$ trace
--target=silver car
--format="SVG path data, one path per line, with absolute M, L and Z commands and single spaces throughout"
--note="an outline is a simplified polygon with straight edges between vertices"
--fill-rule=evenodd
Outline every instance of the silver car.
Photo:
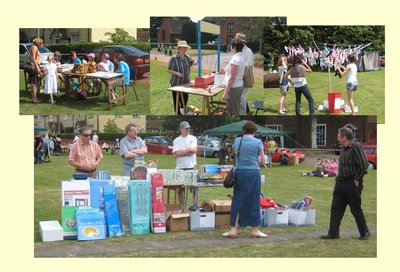
M 33 44 L 31 43 L 20 43 L 19 46 L 19 66 L 22 70 L 29 59 L 30 49 L 31 48 Z M 39 48 L 41 64 L 45 64 L 48 63 L 47 58 L 49 55 L 53 55 L 54 57 L 54 53 L 52 52 L 47 48 L 42 46 L 42 47 Z
M 219 152 L 220 148 L 219 145 L 219 141 L 214 139 L 208 139 L 206 145 L 206 139 L 204 138 L 200 138 L 197 140 L 198 156 L 207 157 L 211 157 L 218 158 L 219 156 Z

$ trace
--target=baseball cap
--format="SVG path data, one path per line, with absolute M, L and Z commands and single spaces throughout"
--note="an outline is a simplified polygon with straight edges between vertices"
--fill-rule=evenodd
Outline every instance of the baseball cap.
M 180 129 L 184 129 L 189 128 L 191 127 L 188 122 L 184 121 L 180 123 Z

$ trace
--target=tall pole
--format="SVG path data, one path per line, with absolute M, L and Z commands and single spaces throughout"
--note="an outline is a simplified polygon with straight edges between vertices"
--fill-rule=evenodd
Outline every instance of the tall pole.
M 201 77 L 201 72 L 202 68 L 201 63 L 201 27 L 200 25 L 201 21 L 199 20 L 197 24 L 198 32 L 198 40 L 197 38 L 198 44 L 198 77 Z
M 217 66 L 217 72 L 220 72 L 220 35 L 218 35 L 217 38 L 218 48 L 217 63 L 218 63 Z

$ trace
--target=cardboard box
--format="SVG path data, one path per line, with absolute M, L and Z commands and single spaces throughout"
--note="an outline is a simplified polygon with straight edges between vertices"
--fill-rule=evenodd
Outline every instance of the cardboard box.
M 289 221 L 289 210 L 282 210 L 273 208 L 269 208 L 267 209 L 261 209 L 262 212 L 264 212 L 265 218 L 263 226 L 287 226 Z
M 77 206 L 64 206 L 66 207 L 62 207 L 62 219 L 61 224 L 65 238 L 75 238 L 77 234 L 76 221 L 76 212 L 78 208 Z
M 117 203 L 120 221 L 122 234 L 127 235 L 131 234 L 131 230 L 130 211 L 130 205 L 128 191 L 127 186 L 126 188 L 122 187 L 117 187 L 117 192 L 116 190 L 117 196 Z
M 166 219 L 165 215 L 166 211 L 166 208 L 164 204 L 164 190 L 163 177 L 162 173 L 154 173 L 150 175 L 151 182 L 152 204 L 152 209 L 151 222 L 152 232 L 157 233 L 166 233 Z
M 223 212 L 230 212 L 231 210 L 231 200 L 211 200 L 203 202 L 202 207 L 208 211 L 215 211 L 216 213 Z
M 60 241 L 63 240 L 63 230 L 61 226 L 58 221 L 40 221 L 39 224 L 39 229 L 42 240 L 44 242 Z
M 90 188 L 90 184 L 88 180 L 76 180 L 72 181 L 61 181 L 62 202 L 62 206 L 89 206 L 91 202 Z
M 298 226 L 315 225 L 316 214 L 316 210 L 314 209 L 307 210 L 289 209 L 289 225 Z
M 187 213 L 183 213 L 179 214 L 171 214 L 168 218 L 167 223 L 167 227 L 169 231 L 174 232 L 184 231 L 188 231 L 189 227 L 189 222 L 188 220 L 190 215 Z
M 215 228 L 220 229 L 220 228 L 225 229 L 230 228 L 230 212 L 219 212 L 215 214 Z
M 194 212 L 191 212 L 190 217 L 190 230 L 192 231 L 213 230 L 215 229 L 215 212 L 201 212 L 198 210 Z
M 106 239 L 106 230 L 105 217 L 104 212 L 97 208 L 90 208 L 88 209 L 79 209 L 76 211 L 77 233 L 77 238 L 79 241 L 96 240 Z
M 146 180 L 131 180 L 128 185 L 129 189 L 128 190 L 129 194 L 130 210 L 131 232 L 133 234 L 140 234 L 149 233 L 150 231 L 151 193 L 150 182 Z
M 146 234 L 150 233 L 150 220 L 148 219 L 132 219 L 131 228 L 131 234 L 134 235 Z
M 107 226 L 108 234 L 111 237 L 116 236 L 120 236 L 122 235 L 118 209 L 117 202 L 116 194 L 117 193 L 114 192 L 110 193 L 104 193 L 105 213 Z
M 291 166 L 298 166 L 299 164 L 299 157 L 295 156 L 292 156 L 288 158 L 288 164 Z
M 107 179 L 103 180 L 97 179 L 91 179 L 90 182 L 91 204 L 92 208 L 98 208 L 103 209 L 105 208 L 104 197 L 104 193 L 115 193 L 116 190 L 115 185 L 115 181 L 113 180 Z

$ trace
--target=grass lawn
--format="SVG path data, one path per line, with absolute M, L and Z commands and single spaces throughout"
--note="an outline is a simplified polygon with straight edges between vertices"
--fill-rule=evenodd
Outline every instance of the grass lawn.
M 357 76 L 359 83 L 359 88 L 354 94 L 354 100 L 355 104 L 359 109 L 358 115 L 378 115 L 378 123 L 385 123 L 385 68 L 378 71 L 368 72 L 359 72 Z M 328 99 L 328 73 L 324 72 L 314 72 L 307 75 L 307 82 L 315 103 L 315 109 L 317 109 L 318 105 L 323 104 L 323 101 Z M 276 114 L 278 109 L 280 93 L 278 88 L 274 88 L 270 89 L 265 89 L 265 99 L 264 103 L 267 107 L 266 114 Z M 348 104 L 346 88 L 346 79 L 344 78 L 340 79 L 333 74 L 331 75 L 332 83 L 332 92 L 342 92 L 342 99 Z M 293 86 L 287 96 L 287 107 L 290 111 L 289 114 L 295 114 L 295 94 Z M 304 96 L 301 97 L 301 114 L 308 115 L 308 103 Z M 316 114 L 329 114 L 328 111 L 316 111 Z M 342 112 L 341 115 L 348 115 L 348 113 Z
M 151 114 L 160 115 L 173 115 L 174 111 L 173 102 L 171 92 L 167 90 L 170 86 L 169 82 L 170 76 L 167 71 L 167 63 L 158 61 L 151 61 L 151 84 L 150 88 L 151 98 L 150 102 L 151 104 Z M 261 80 L 256 80 L 255 86 L 250 92 L 248 96 L 248 101 L 263 100 L 264 92 Z M 188 105 L 192 105 L 198 107 L 196 108 L 202 109 L 202 97 L 195 95 L 189 95 Z M 191 69 L 191 74 L 190 78 L 193 79 L 197 76 L 197 68 L 195 67 Z M 222 99 L 223 92 L 214 97 L 214 100 L 218 101 Z M 209 72 L 211 71 L 203 71 L 203 75 Z
M 98 96 L 89 96 L 87 100 L 77 100 L 71 97 L 68 101 L 64 96 L 64 85 L 62 85 L 60 98 L 55 96 L 56 104 L 52 105 L 48 103 L 49 99 L 49 95 L 40 94 L 37 98 L 43 102 L 39 104 L 33 104 L 31 101 L 31 92 L 25 90 L 25 84 L 23 72 L 24 71 L 20 70 L 19 93 L 20 91 L 20 115 L 45 115 L 49 114 L 56 115 L 75 115 L 84 113 L 89 115 L 100 114 L 116 114 L 121 115 L 144 114 L 148 114 L 150 111 L 150 105 L 149 80 L 147 79 L 136 81 L 136 91 L 138 95 L 139 101 L 136 100 L 132 87 L 128 87 L 126 106 L 121 102 L 113 106 L 111 110 L 108 109 L 108 98 L 104 96 L 104 84 L 102 93 Z M 117 90 L 119 94 L 123 93 L 119 87 Z
M 213 248 L 205 247 L 157 252 L 150 251 L 140 252 L 130 252 L 118 257 L 179 257 L 183 256 L 210 257 L 377 257 L 377 238 L 374 234 L 367 242 L 361 242 L 355 237 L 343 238 L 337 241 L 329 242 L 313 237 L 309 239 L 280 242 L 253 244 L 232 245 L 227 248 L 217 247 Z M 329 213 L 334 182 L 334 178 L 318 178 L 301 176 L 300 172 L 312 169 L 311 163 L 304 163 L 297 167 L 274 164 L 272 168 L 262 169 L 262 174 L 266 175 L 266 182 L 262 186 L 262 193 L 282 204 L 297 200 L 307 194 L 313 197 L 313 205 L 317 210 L 316 226 L 298 227 L 289 226 L 270 228 L 265 227 L 261 229 L 272 235 L 286 235 L 293 232 L 301 232 L 305 234 L 311 231 L 320 231 L 327 232 L 329 223 Z M 35 246 L 46 247 L 47 244 L 40 242 L 40 236 L 37 222 L 45 220 L 61 220 L 60 181 L 70 179 L 74 169 L 68 165 L 66 154 L 58 157 L 53 156 L 51 162 L 34 166 L 34 236 Z M 202 232 L 187 232 L 128 236 L 109 239 L 97 242 L 105 246 L 109 243 L 139 243 L 143 241 L 173 241 L 186 239 L 219 237 L 224 230 Z M 369 169 L 369 173 L 365 177 L 363 196 L 363 207 L 368 225 L 373 229 L 377 229 L 377 172 Z M 111 175 L 120 175 L 122 166 L 121 159 L 116 155 L 105 155 L 98 169 L 110 171 Z M 204 188 L 200 190 L 199 203 L 212 199 L 225 199 L 231 191 L 223 188 Z M 146 155 L 146 159 L 159 159 L 159 169 L 170 169 L 175 167 L 175 160 L 172 156 L 164 155 Z M 348 208 L 341 225 L 342 230 L 356 230 L 356 225 Z M 209 158 L 198 158 L 198 163 L 217 163 L 217 159 Z M 306 153 L 306 162 L 315 160 Z M 63 241 L 58 243 L 73 244 L 77 241 Z M 106 254 L 105 257 L 117 257 L 112 254 Z

